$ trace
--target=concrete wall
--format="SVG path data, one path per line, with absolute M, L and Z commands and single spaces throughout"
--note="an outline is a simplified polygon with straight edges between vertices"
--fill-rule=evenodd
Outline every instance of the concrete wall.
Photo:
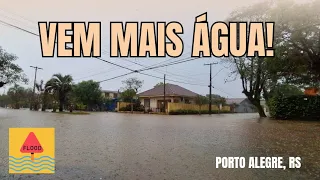
M 128 105 L 132 104 L 131 103 L 125 102 L 117 102 L 116 112 L 117 110 L 118 112 L 120 108 L 125 107 Z

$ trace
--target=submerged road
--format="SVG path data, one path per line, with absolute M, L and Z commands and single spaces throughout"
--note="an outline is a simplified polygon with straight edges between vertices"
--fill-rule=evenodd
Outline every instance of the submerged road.
M 89 115 L 75 115 L 35 112 L 27 110 L 18 110 L 0 109 L 0 179 L 37 179 L 41 180 L 52 179 L 148 179 L 174 179 L 189 180 L 235 179 L 320 179 L 320 122 L 299 122 L 266 120 L 259 120 L 256 114 L 242 114 L 175 116 L 149 115 L 109 113 L 93 113 Z M 12 127 L 55 127 L 55 148 L 56 169 L 54 175 L 8 175 L 8 130 Z M 300 169 L 252 169 L 246 168 L 240 169 L 224 169 L 215 167 L 215 158 L 224 156 L 237 157 L 245 157 L 272 156 L 284 158 L 284 165 L 288 165 L 288 156 L 298 156 L 302 158 Z

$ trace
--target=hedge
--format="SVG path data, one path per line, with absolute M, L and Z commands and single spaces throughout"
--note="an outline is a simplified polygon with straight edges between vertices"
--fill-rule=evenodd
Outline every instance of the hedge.
M 280 97 L 276 97 L 271 99 L 268 103 L 268 104 L 270 111 L 270 115 L 275 118 L 277 119 L 292 120 L 290 119 L 303 120 L 320 120 L 320 96 L 314 96 L 298 95 L 300 96 Z
M 199 111 L 197 110 L 173 110 L 175 111 L 170 111 L 169 114 L 172 115 L 185 115 L 190 114 L 188 115 L 195 114 L 199 114 Z M 209 114 L 209 110 L 201 110 L 201 114 Z M 212 114 L 217 114 L 220 112 L 217 110 L 212 110 L 212 112 L 211 110 Z M 229 111 L 225 111 L 221 110 L 220 113 L 232 113 Z
M 133 104 L 133 111 L 137 111 L 141 112 L 144 111 L 144 107 L 139 104 Z M 131 105 L 130 104 L 125 107 L 120 108 L 119 111 L 131 111 Z

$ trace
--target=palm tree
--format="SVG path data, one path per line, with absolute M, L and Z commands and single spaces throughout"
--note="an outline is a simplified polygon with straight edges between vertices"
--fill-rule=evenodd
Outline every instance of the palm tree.
M 15 109 L 19 109 L 24 97 L 25 91 L 26 90 L 22 87 L 16 84 L 14 84 L 14 86 L 9 89 L 7 95 L 8 93 L 8 95 L 11 99 L 13 101 L 14 107 Z
M 62 74 L 54 74 L 52 78 L 46 83 L 45 88 L 47 91 L 57 95 L 57 97 L 59 101 L 59 111 L 62 112 L 63 110 L 63 108 L 66 103 L 69 92 L 71 92 L 72 88 L 72 83 L 73 79 L 71 75 L 67 75 L 63 76 Z
M 46 110 L 48 102 L 48 94 L 49 96 L 47 89 L 46 91 L 45 85 L 43 80 L 41 80 L 40 83 L 36 83 L 35 88 L 36 86 L 37 91 L 40 92 L 40 95 L 42 106 L 41 110 L 44 111 Z

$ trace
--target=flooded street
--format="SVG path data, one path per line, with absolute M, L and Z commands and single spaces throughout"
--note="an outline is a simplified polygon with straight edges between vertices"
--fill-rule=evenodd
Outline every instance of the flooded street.
M 235 114 L 215 115 L 173 116 L 108 113 L 93 113 L 89 115 L 75 115 L 35 112 L 27 110 L 14 110 L 0 109 L 0 179 L 131 179 L 179 179 L 183 180 L 190 179 L 258 179 L 320 179 L 320 122 L 301 122 L 258 120 L 257 114 Z M 56 171 L 54 175 L 8 175 L 8 131 L 9 127 L 55 127 L 55 145 Z M 247 157 L 262 156 L 279 156 L 284 157 L 284 165 L 288 165 L 288 156 L 298 156 L 302 158 L 300 169 L 232 169 L 215 168 L 215 160 L 217 156 Z

